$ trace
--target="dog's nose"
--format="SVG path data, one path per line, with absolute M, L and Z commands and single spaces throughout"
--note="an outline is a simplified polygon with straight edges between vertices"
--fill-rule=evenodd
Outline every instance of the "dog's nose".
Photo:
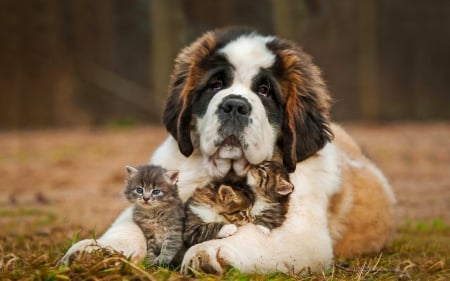
M 229 114 L 233 114 L 239 116 L 246 116 L 250 115 L 251 109 L 249 103 L 245 100 L 239 97 L 232 97 L 223 101 L 221 105 L 220 106 L 221 111 L 224 113 Z

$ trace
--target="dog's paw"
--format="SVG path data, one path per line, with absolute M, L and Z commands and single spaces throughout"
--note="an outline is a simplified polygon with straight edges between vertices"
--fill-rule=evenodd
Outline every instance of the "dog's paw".
M 73 245 L 61 259 L 58 264 L 69 265 L 83 253 L 88 253 L 92 252 L 101 248 L 98 244 L 94 239 L 86 239 L 80 241 Z
M 216 245 L 208 243 L 208 242 L 196 245 L 190 248 L 186 254 L 185 254 L 181 268 L 181 274 L 189 274 L 199 272 L 203 272 L 211 274 L 220 274 L 226 269 L 233 264 L 236 260 L 236 256 L 234 252 L 225 246 Z
M 220 230 L 217 235 L 217 238 L 224 238 L 232 235 L 236 233 L 237 231 L 237 226 L 234 224 L 225 224 Z

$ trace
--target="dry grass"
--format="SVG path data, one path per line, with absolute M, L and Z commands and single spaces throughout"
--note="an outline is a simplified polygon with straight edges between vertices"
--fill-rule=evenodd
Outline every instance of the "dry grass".
M 58 265 L 57 261 L 74 241 L 95 236 L 103 231 L 127 204 L 121 197 L 125 164 L 146 163 L 150 154 L 166 135 L 161 127 L 141 127 L 129 129 L 92 131 L 83 129 L 0 133 L 0 280 L 173 280 L 193 278 L 179 275 L 176 271 L 167 269 L 146 269 L 128 262 L 127 258 L 117 254 L 100 251 L 76 261 L 70 268 Z M 398 220 L 400 227 L 392 245 L 383 251 L 382 255 L 337 262 L 333 268 L 321 274 L 310 274 L 304 270 L 303 275 L 274 273 L 267 275 L 245 275 L 232 268 L 220 277 L 201 274 L 194 277 L 207 280 L 450 280 L 449 258 L 450 254 L 450 206 L 450 167 L 450 124 L 396 124 L 385 126 L 353 124 L 346 126 L 387 175 L 394 186 L 399 202 Z
M 229 270 L 221 277 L 202 274 L 194 276 L 182 276 L 177 271 L 164 268 L 146 269 L 141 265 L 133 265 L 127 258 L 118 254 L 102 250 L 77 258 L 70 267 L 57 264 L 67 248 L 74 242 L 71 234 L 81 238 L 93 236 L 86 230 L 79 231 L 78 227 L 69 227 L 52 223 L 48 227 L 47 222 L 41 221 L 31 227 L 27 234 L 11 234 L 7 233 L 0 236 L 1 245 L 0 254 L 0 272 L 1 280 L 177 280 L 181 279 L 186 280 L 197 278 L 203 280 L 447 280 L 450 276 L 450 269 L 448 265 L 450 228 L 442 222 L 436 222 L 431 224 L 419 223 L 411 223 L 403 225 L 392 245 L 386 249 L 379 256 L 365 257 L 344 261 L 338 261 L 334 267 L 326 272 L 318 274 L 309 274 L 306 269 L 303 273 L 288 274 L 276 273 L 266 275 L 254 275 L 243 274 L 234 269 Z M 47 217 L 48 213 L 40 214 L 36 211 L 35 216 Z

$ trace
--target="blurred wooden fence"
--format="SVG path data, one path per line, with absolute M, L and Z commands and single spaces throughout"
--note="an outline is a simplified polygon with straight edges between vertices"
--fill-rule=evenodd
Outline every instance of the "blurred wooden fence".
M 159 122 L 174 57 L 180 49 L 208 29 L 230 25 L 248 25 L 267 33 L 275 33 L 299 42 L 314 57 L 317 64 L 322 68 L 335 102 L 333 113 L 335 119 L 368 119 L 375 120 L 420 119 L 450 119 L 450 16 L 450 1 L 440 0 L 435 1 L 345 0 L 340 1 L 324 0 L 215 0 L 126 0 L 101 1 L 83 0 L 0 0 L 0 128 L 21 128 L 78 125 L 99 125 L 126 120 L 141 122 Z

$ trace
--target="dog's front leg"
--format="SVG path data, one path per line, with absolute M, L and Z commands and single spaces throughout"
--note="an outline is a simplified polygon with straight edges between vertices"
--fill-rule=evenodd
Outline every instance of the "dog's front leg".
M 207 241 L 192 247 L 185 254 L 181 269 L 182 274 L 186 274 L 198 271 L 215 274 L 220 274 L 230 267 L 234 267 L 244 273 L 267 273 L 275 271 L 279 271 L 287 273 L 298 273 L 308 269 L 315 271 L 325 270 L 332 262 L 332 255 L 331 242 L 327 235 L 321 235 L 311 236 L 310 233 L 302 233 L 297 230 L 291 230 L 290 234 L 280 229 L 276 229 L 269 235 L 264 234 L 259 231 L 256 226 L 252 224 L 241 226 L 237 233 L 226 238 Z M 302 237 L 313 237 L 308 241 L 302 240 Z M 309 232 L 305 227 L 304 231 Z
M 147 248 L 145 236 L 139 226 L 135 224 L 132 218 L 132 208 L 128 208 L 123 212 L 102 236 L 97 239 L 88 239 L 82 240 L 72 245 L 63 257 L 60 262 L 64 264 L 69 264 L 80 254 L 84 252 L 91 252 L 97 249 L 102 248 L 121 253 L 127 257 L 131 257 L 132 261 L 137 263 L 142 261 L 146 255 Z

